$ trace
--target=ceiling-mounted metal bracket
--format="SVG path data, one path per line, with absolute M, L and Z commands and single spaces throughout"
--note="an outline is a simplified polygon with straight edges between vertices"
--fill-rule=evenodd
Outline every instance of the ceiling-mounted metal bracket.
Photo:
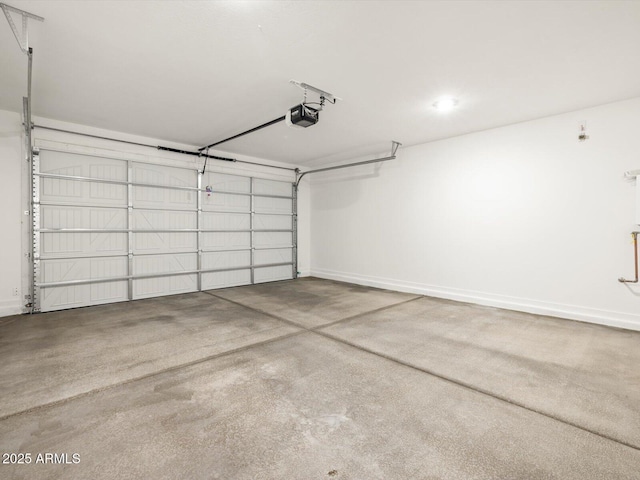
M 19 45 L 24 54 L 29 54 L 28 29 L 28 18 L 42 22 L 43 22 L 44 18 L 19 9 L 3 3 L 0 3 L 0 7 L 3 11 Z M 22 18 L 22 30 L 20 33 L 11 15 L 11 12 L 20 14 Z
M 398 149 L 402 144 L 396 141 L 392 141 L 391 155 L 386 157 L 375 159 L 357 162 L 348 164 L 340 165 L 312 170 L 304 172 L 296 172 L 297 176 L 295 187 L 297 189 L 299 185 L 301 180 L 304 176 L 308 174 L 321 172 L 339 169 L 356 166 L 368 164 L 381 162 L 396 159 L 396 153 Z
M 330 93 L 305 83 L 297 81 L 292 79 L 290 83 L 304 90 L 304 99 L 303 103 L 306 103 L 307 96 L 307 92 L 311 91 L 319 95 L 322 103 L 326 100 L 333 104 L 334 104 L 339 100 L 343 99 Z

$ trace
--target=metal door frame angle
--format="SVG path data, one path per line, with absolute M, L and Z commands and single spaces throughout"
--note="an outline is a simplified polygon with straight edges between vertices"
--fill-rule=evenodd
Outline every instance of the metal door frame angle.
M 202 194 L 202 185 L 204 172 L 204 168 L 203 171 L 198 170 L 197 183 L 198 190 L 197 197 L 197 213 L 196 217 L 197 235 L 196 243 L 197 249 L 197 290 L 202 292 Z
M 127 161 L 127 241 L 127 249 L 127 263 L 128 281 L 127 279 L 128 300 L 133 300 L 133 272 L 134 266 L 133 243 L 133 183 L 133 162 L 130 160 Z
M 254 191 L 254 179 L 252 176 L 250 179 L 250 246 L 250 263 L 251 267 L 250 270 L 250 281 L 251 285 L 255 285 L 255 256 L 254 223 L 255 205 L 254 198 L 255 200 Z
M 297 185 L 294 181 L 292 184 L 292 231 L 293 229 L 292 238 L 292 273 L 294 279 L 298 278 L 299 273 L 298 270 L 298 230 L 297 207 Z
M 39 312 L 41 303 L 41 291 L 40 287 L 41 281 L 40 252 L 41 254 L 41 237 L 40 228 L 41 224 L 40 215 L 40 178 L 38 175 L 40 167 L 40 154 L 39 149 L 35 148 L 31 152 L 31 179 L 30 181 L 32 190 L 31 207 L 31 227 L 32 241 L 31 258 L 32 262 L 31 277 L 31 301 L 28 305 L 30 313 Z

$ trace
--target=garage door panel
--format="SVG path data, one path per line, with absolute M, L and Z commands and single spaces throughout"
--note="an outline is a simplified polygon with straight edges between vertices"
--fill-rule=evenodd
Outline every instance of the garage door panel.
M 196 271 L 197 267 L 197 253 L 183 254 L 155 255 L 150 256 L 134 257 L 133 262 L 133 275 L 137 276 Z M 133 290 L 134 298 L 141 298 L 195 291 L 197 290 L 197 275 L 193 274 L 186 275 L 166 276 L 133 280 Z
M 175 190 L 163 188 L 133 186 L 133 206 L 136 208 L 143 208 L 189 210 L 197 210 L 197 196 L 196 191 Z
M 256 248 L 273 247 L 291 247 L 293 240 L 292 233 L 288 232 L 254 232 L 254 245 Z
M 82 207 L 56 206 L 50 206 L 46 205 L 41 207 L 41 228 L 88 228 L 89 222 L 85 213 L 87 209 Z
M 292 248 L 284 248 L 282 249 L 256 250 L 254 253 L 254 261 L 256 265 L 265 264 L 285 263 L 292 262 Z
M 197 229 L 197 212 L 185 212 L 154 210 L 145 210 L 135 209 L 132 215 L 132 228 L 137 230 L 152 229 Z
M 41 297 L 41 309 L 48 310 L 54 310 L 128 300 L 127 284 L 126 280 L 90 284 L 43 287 Z M 90 258 L 45 260 L 41 261 L 41 275 L 44 283 L 67 282 L 122 277 L 127 277 L 127 257 L 110 257 L 108 258 Z
M 215 230 L 248 230 L 251 226 L 251 218 L 249 213 L 223 213 L 203 212 L 202 217 L 202 228 L 206 230 L 208 229 Z
M 127 181 L 127 163 L 124 161 L 112 159 L 107 159 L 96 157 L 87 157 L 91 159 L 86 163 L 86 157 L 83 157 L 84 166 L 89 170 L 88 176 L 92 178 L 96 178 L 113 181 Z
M 90 299 L 87 305 L 93 305 L 125 301 L 128 299 L 128 281 L 114 281 L 112 282 L 106 282 L 93 284 L 89 285 L 90 289 Z
M 283 266 L 269 267 L 259 268 L 255 268 L 254 275 L 254 283 L 260 283 L 290 279 L 292 278 L 292 267 L 288 265 Z
M 84 280 L 123 277 L 127 275 L 127 268 L 128 260 L 126 256 L 120 257 L 92 258 L 56 259 L 48 259 L 42 260 L 40 266 L 43 283 L 62 282 Z
M 87 222 L 89 226 L 88 228 L 95 229 L 127 229 L 127 210 L 121 209 L 92 208 L 88 209 L 84 208 L 83 211 L 84 215 L 89 217 Z
M 251 273 L 250 269 L 246 269 L 242 270 L 239 270 L 220 272 L 202 273 L 202 289 L 205 290 L 223 288 L 235 286 L 239 286 L 251 284 Z
M 116 205 L 126 205 L 127 189 L 126 185 L 113 184 L 90 182 L 84 184 L 88 187 L 89 191 L 87 196 L 90 200 L 90 203 Z
M 254 214 L 254 229 L 276 229 L 281 230 L 292 229 L 292 216 L 286 215 L 276 215 Z
M 157 165 L 137 163 L 133 162 L 132 167 L 133 183 L 157 185 L 153 187 L 133 186 L 133 206 L 140 208 L 148 207 L 162 209 L 197 209 L 197 190 L 182 190 L 162 187 L 185 187 L 194 189 L 197 183 L 197 173 L 192 170 Z
M 203 186 L 210 186 L 213 192 L 220 191 L 244 193 L 250 193 L 251 187 L 251 180 L 249 177 L 245 177 L 227 174 L 212 172 L 206 172 L 203 178 Z
M 46 202 L 56 203 L 87 204 L 121 206 L 126 206 L 127 202 L 127 190 L 126 185 L 110 184 L 77 181 L 52 178 L 41 178 L 41 201 Z
M 122 160 L 65 152 L 61 152 L 45 150 L 40 153 L 40 172 L 44 173 L 88 177 L 114 181 L 127 181 L 127 162 Z
M 41 181 L 41 200 L 46 201 L 73 202 L 85 201 L 83 195 L 83 188 L 88 185 L 78 181 L 66 180 L 51 178 L 43 178 Z M 73 175 L 76 173 L 62 173 L 65 175 Z M 75 170 L 70 170 L 70 172 L 80 171 L 80 169 Z
M 46 287 L 41 289 L 41 311 L 50 311 L 94 305 L 118 302 L 128 300 L 127 281 L 118 281 L 59 287 Z
M 262 232 L 258 230 L 291 230 L 293 225 L 292 183 L 210 172 L 203 175 L 201 187 L 208 186 L 211 192 L 198 191 L 198 173 L 194 170 L 76 154 L 53 152 L 43 149 L 40 153 L 40 191 L 36 201 L 40 201 L 39 267 L 36 282 L 39 289 L 39 308 L 44 311 L 196 291 L 292 278 L 292 266 L 274 267 L 259 266 L 280 263 L 292 264 L 292 232 Z M 58 229 L 112 230 L 110 232 L 47 232 Z M 96 180 L 48 178 L 47 174 L 91 178 Z M 68 281 L 70 285 L 46 286 Z M 104 280 L 123 276 L 124 280 Z M 72 282 L 94 281 L 85 285 Z M 198 199 L 203 212 L 198 213 Z M 197 273 L 199 264 L 203 272 Z
M 279 214 L 288 214 L 292 213 L 292 199 L 282 198 L 260 197 L 254 197 L 254 209 L 256 213 L 264 213 L 268 214 L 272 213 Z
M 127 229 L 127 211 L 124 209 L 72 206 L 61 206 L 43 205 L 41 208 L 41 228 L 70 228 L 101 229 Z
M 46 287 L 41 290 L 41 310 L 48 311 L 59 309 L 79 307 L 86 305 L 90 297 L 90 285 L 79 285 L 75 286 L 55 287 Z
M 42 201 L 58 203 L 90 203 L 98 205 L 113 205 L 126 206 L 127 200 L 127 189 L 126 185 L 62 179 L 45 177 L 41 179 L 41 187 L 40 196 Z M 51 174 L 93 178 L 104 180 L 127 182 L 127 165 L 125 161 L 69 153 L 53 152 L 46 151 L 41 153 L 40 164 L 40 172 Z
M 197 233 L 193 232 L 152 232 L 148 233 L 133 233 L 133 254 L 142 254 L 177 253 L 197 250 Z
M 153 278 L 133 280 L 133 298 L 138 299 L 154 297 L 174 294 L 194 292 L 197 291 L 197 274 L 191 274 L 189 275 L 179 275 Z
M 89 255 L 93 253 L 114 255 L 127 253 L 127 233 L 78 233 L 50 232 L 48 233 L 41 233 L 41 255 L 47 256 Z
M 249 232 L 207 232 L 201 234 L 202 244 L 203 250 L 223 250 L 246 249 L 251 248 L 251 236 Z
M 250 212 L 251 206 L 251 198 L 247 195 L 238 195 L 218 193 L 214 192 L 210 193 L 202 192 L 202 207 L 204 211 L 211 210 L 226 212 Z
M 197 270 L 197 254 L 193 253 L 185 253 L 183 254 L 173 254 L 161 255 L 139 256 L 133 258 L 133 276 L 191 271 Z
M 193 188 L 197 182 L 197 174 L 195 170 L 160 165 L 132 162 L 132 168 L 133 182 L 165 186 L 189 187 Z
M 264 179 L 254 178 L 253 185 L 253 194 L 272 195 L 292 197 L 292 183 L 288 182 L 277 181 Z
M 203 270 L 242 267 L 250 266 L 251 262 L 251 254 L 249 250 L 244 251 L 222 252 L 213 252 L 203 253 L 202 258 L 202 266 Z

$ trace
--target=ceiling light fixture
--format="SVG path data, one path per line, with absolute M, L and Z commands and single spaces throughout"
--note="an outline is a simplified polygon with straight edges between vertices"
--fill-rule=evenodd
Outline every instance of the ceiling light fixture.
M 442 97 L 433 103 L 433 107 L 438 111 L 444 113 L 448 112 L 455 108 L 458 104 L 458 100 L 452 97 L 446 96 L 447 97 Z

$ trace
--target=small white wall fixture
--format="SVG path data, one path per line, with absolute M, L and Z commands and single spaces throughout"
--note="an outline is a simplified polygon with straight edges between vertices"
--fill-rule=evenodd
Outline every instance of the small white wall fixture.
M 636 182 L 636 198 L 635 221 L 636 224 L 640 225 L 640 169 L 625 172 L 625 178 L 635 178 Z

